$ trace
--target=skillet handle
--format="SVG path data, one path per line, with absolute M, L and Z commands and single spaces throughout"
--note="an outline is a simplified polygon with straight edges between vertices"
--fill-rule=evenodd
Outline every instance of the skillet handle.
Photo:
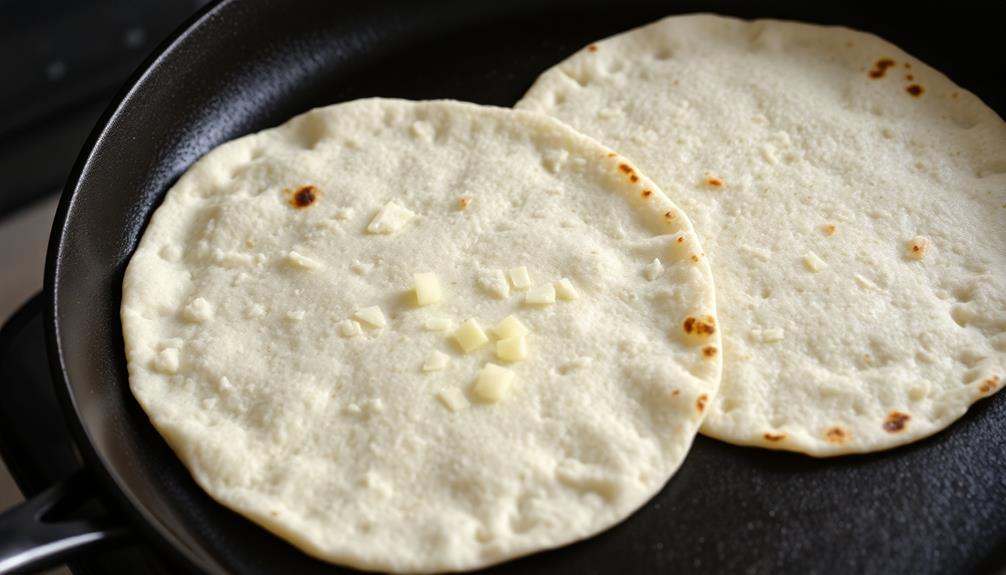
M 0 514 L 0 575 L 34 572 L 63 563 L 69 556 L 91 548 L 125 539 L 128 533 L 124 526 L 115 522 L 105 514 L 97 518 L 58 518 L 81 508 L 95 497 L 95 491 L 91 481 L 84 470 L 79 471 L 21 504 Z

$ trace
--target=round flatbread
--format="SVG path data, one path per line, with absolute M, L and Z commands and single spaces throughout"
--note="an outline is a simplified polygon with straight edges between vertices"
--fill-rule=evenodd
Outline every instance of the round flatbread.
M 122 315 L 131 389 L 158 429 L 208 494 L 317 557 L 363 569 L 417 572 L 470 569 L 588 537 L 620 521 L 654 495 L 681 464 L 718 385 L 721 361 L 711 273 L 687 217 L 647 178 L 607 148 L 544 115 L 451 102 L 417 103 L 375 98 L 314 110 L 277 127 L 224 144 L 201 159 L 171 189 L 146 230 L 124 276 Z
M 841 28 L 766 20 L 750 22 L 707 14 L 669 18 L 591 45 L 543 74 L 517 107 L 551 114 L 636 160 L 692 218 L 714 269 L 724 337 L 724 382 L 702 432 L 733 443 L 799 451 L 820 456 L 885 449 L 933 434 L 963 415 L 970 404 L 1002 388 L 1006 350 L 1006 125 L 993 111 L 938 72 L 876 36 Z

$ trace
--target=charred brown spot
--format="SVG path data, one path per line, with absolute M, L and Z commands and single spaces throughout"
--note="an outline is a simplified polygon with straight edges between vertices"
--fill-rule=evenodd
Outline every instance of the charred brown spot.
M 833 443 L 840 444 L 846 442 L 849 436 L 847 432 L 841 427 L 837 426 L 830 428 L 826 431 L 825 436 L 828 441 Z
M 911 67 L 912 67 L 910 63 L 906 61 L 905 63 L 904 61 L 904 67 L 907 69 L 911 69 Z
M 673 211 L 669 211 L 664 214 L 665 219 L 669 220 L 673 220 L 675 217 L 675 213 L 674 215 Z M 680 237 L 679 240 L 681 239 Z
M 290 196 L 289 203 L 296 208 L 305 208 L 310 206 L 316 202 L 319 196 L 319 191 L 315 186 L 307 185 L 301 187 L 294 191 L 287 190 L 287 192 Z
M 680 390 L 678 389 L 673 389 L 671 393 L 672 396 L 676 396 L 680 394 Z
M 609 152 L 607 155 L 607 157 L 612 158 L 610 157 L 615 157 L 617 154 L 614 152 Z
M 775 442 L 780 441 L 785 438 L 785 434 L 777 434 L 768 432 L 764 432 L 763 436 L 766 440 Z
M 457 203 L 458 209 L 462 210 L 468 207 L 472 203 L 473 198 L 469 196 L 465 196 L 458 199 Z
M 915 252 L 920 252 L 921 250 L 922 249 L 920 245 L 916 244 L 915 244 L 913 245 L 912 246 L 912 251 Z
M 629 176 L 630 181 L 634 183 L 638 181 L 639 179 L 639 177 L 635 174 L 634 173 Z
M 710 358 L 715 357 L 718 351 L 715 346 L 707 346 L 702 349 L 703 354 L 706 358 Z
M 592 44 L 588 46 L 587 45 L 587 50 L 591 52 L 595 52 L 599 49 L 598 48 L 596 45 Z
M 911 74 L 907 74 L 906 73 L 905 78 L 908 81 L 912 81 L 914 80 L 914 76 Z
M 619 165 L 619 170 L 627 174 L 630 174 L 634 172 L 634 170 L 630 165 L 623 163 Z
M 875 63 L 873 68 L 869 72 L 869 76 L 874 79 L 882 78 L 886 73 L 887 69 L 895 65 L 894 59 L 886 58 L 882 58 Z
M 989 393 L 995 389 L 996 389 L 999 380 L 998 376 L 992 376 L 981 383 L 979 387 L 980 392 L 985 393 Z
M 825 224 L 822 228 L 823 233 L 828 236 L 834 235 L 836 231 L 836 226 L 833 224 Z
M 883 424 L 883 430 L 890 432 L 898 432 L 903 430 L 910 419 L 910 415 L 902 412 L 892 411 L 887 417 Z
M 918 84 L 913 84 L 906 87 L 907 92 L 914 97 L 918 97 L 922 95 L 924 91 L 923 87 Z
M 694 263 L 698 263 L 699 261 L 699 257 L 697 254 L 693 254 L 691 257 L 692 262 Z
M 959 92 L 956 91 L 951 94 L 952 98 L 956 99 L 959 98 Z
M 715 320 L 712 316 L 696 317 L 688 316 L 683 323 L 683 328 L 686 334 L 692 334 L 707 337 L 715 333 Z
M 696 408 L 700 413 L 704 411 L 708 398 L 708 394 L 703 394 L 698 396 L 696 402 Z
M 706 180 L 707 184 L 712 187 L 720 187 L 723 185 L 723 181 L 719 178 L 714 176 L 709 176 Z
M 679 236 L 676 240 L 677 243 L 680 244 L 684 243 L 685 238 L 683 237 L 685 236 Z
M 641 196 L 644 198 L 648 198 L 652 195 L 652 191 L 650 190 L 644 190 L 641 192 Z

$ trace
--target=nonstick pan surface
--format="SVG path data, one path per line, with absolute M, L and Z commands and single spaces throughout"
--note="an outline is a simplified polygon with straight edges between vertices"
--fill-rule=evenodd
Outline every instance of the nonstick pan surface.
M 330 573 L 340 569 L 313 559 L 210 499 L 195 483 L 151 425 L 129 392 L 118 313 L 122 273 L 149 217 L 175 179 L 202 154 L 226 140 L 273 125 L 309 108 L 360 97 L 453 98 L 506 106 L 513 105 L 540 72 L 591 41 L 673 13 L 711 11 L 750 17 L 778 17 L 849 26 L 879 33 L 951 76 L 1003 113 L 1002 30 L 996 19 L 947 4 L 897 5 L 887 9 L 867 4 L 697 2 L 540 3 L 413 3 L 247 0 L 214 3 L 152 59 L 105 115 L 77 163 L 56 218 L 46 275 L 46 319 L 51 361 L 67 415 L 87 464 L 128 522 L 185 568 L 216 573 Z M 878 454 L 817 460 L 802 455 L 736 447 L 700 437 L 679 473 L 655 499 L 621 525 L 587 541 L 498 566 L 492 571 L 540 573 L 675 572 L 947 573 L 994 569 L 1006 542 L 1006 393 L 979 403 L 948 431 L 913 445 Z

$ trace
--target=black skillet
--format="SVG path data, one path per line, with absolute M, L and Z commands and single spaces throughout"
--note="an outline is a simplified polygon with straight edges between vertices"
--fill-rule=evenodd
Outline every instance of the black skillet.
M 494 6 L 460 2 L 433 5 L 315 1 L 226 1 L 210 6 L 153 57 L 104 116 L 78 160 L 57 213 L 48 258 L 45 284 L 47 341 L 53 372 L 66 415 L 88 469 L 0 519 L 0 565 L 31 568 L 96 544 L 120 542 L 125 532 L 139 532 L 181 570 L 227 573 L 336 572 L 338 568 L 310 558 L 250 522 L 214 503 L 198 488 L 134 402 L 127 385 L 118 313 L 122 272 L 147 220 L 170 185 L 197 157 L 226 140 L 273 125 L 311 107 L 364 96 L 447 97 L 507 106 L 515 102 L 539 72 L 588 42 L 669 14 L 701 10 L 842 24 L 877 32 L 942 70 L 1003 113 L 1003 25 L 991 14 L 973 14 L 956 4 L 838 5 L 719 2 L 619 3 L 607 6 L 565 2 L 542 6 L 523 0 Z M 730 446 L 700 437 L 681 470 L 654 500 L 622 524 L 590 540 L 505 564 L 491 571 L 544 573 L 663 572 L 934 573 L 988 571 L 999 567 L 1006 548 L 1006 393 L 976 406 L 947 431 L 925 441 L 885 453 L 828 460 Z M 55 524 L 35 521 L 44 511 L 95 492 L 115 510 L 110 516 Z

